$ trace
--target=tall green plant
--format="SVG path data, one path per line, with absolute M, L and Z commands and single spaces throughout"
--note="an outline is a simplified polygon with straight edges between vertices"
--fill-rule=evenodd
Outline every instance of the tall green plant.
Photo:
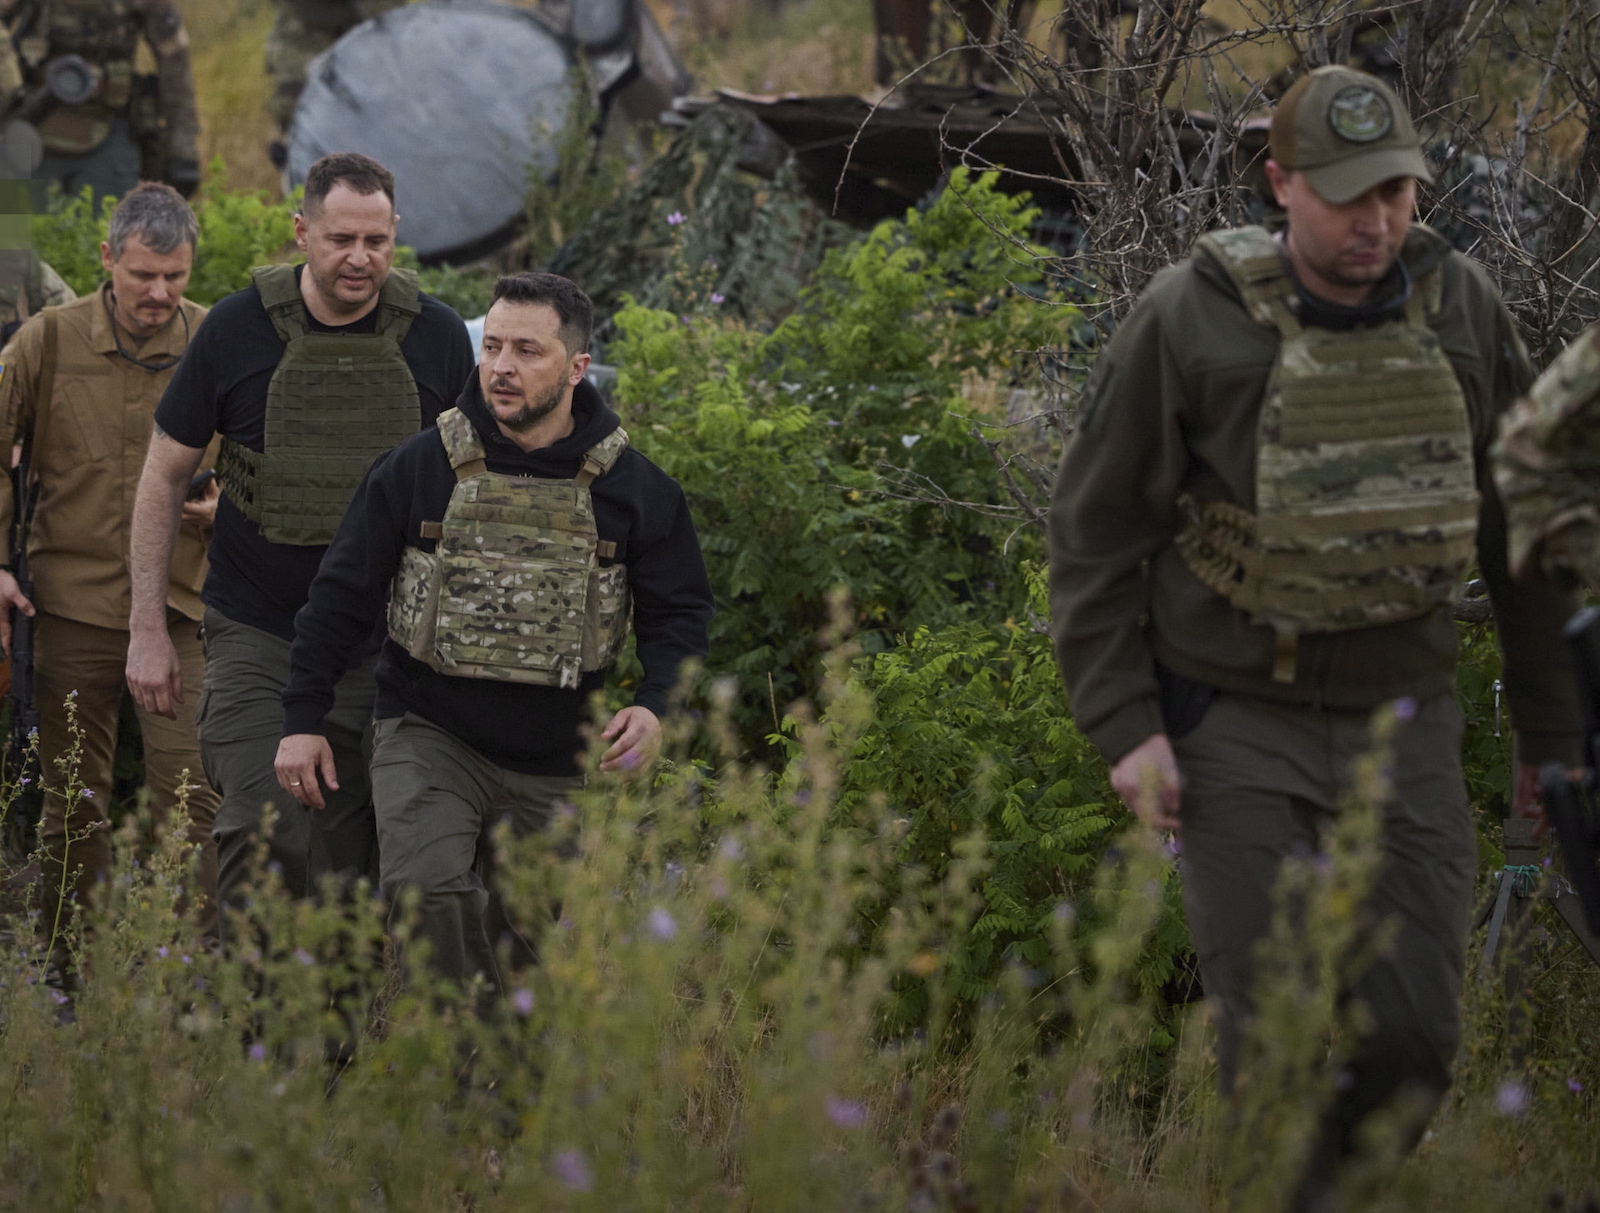
M 1056 338 L 1076 312 L 1045 306 L 1021 288 L 1038 289 L 1036 270 L 1010 251 L 1024 237 L 1033 212 L 994 190 L 992 174 L 974 179 L 960 171 L 929 209 L 883 225 L 857 245 L 830 255 L 793 314 L 769 335 L 719 315 L 715 296 L 691 316 L 627 306 L 617 315 L 618 405 L 636 445 L 684 484 L 700 530 L 718 600 L 710 664 L 739 678 L 739 724 L 752 742 L 772 730 L 786 704 L 815 690 L 828 593 L 840 585 L 849 591 L 863 648 L 885 652 L 899 635 L 982 616 L 1003 618 L 1022 609 L 1019 557 L 1039 553 L 1038 538 L 955 502 L 998 505 L 1003 498 L 990 456 L 970 433 L 1004 419 L 977 412 L 968 395 L 973 380 L 1024 381 L 1034 349 Z

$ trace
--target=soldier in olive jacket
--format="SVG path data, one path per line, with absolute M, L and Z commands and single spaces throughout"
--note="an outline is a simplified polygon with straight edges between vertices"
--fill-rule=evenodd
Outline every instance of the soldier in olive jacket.
M 1273 888 L 1286 858 L 1315 855 L 1351 784 L 1352 762 L 1372 747 L 1371 714 L 1388 703 L 1399 717 L 1382 817 L 1384 858 L 1368 907 L 1394 934 L 1351 986 L 1369 1026 L 1349 1055 L 1296 1198 L 1298 1209 L 1330 1209 L 1338 1177 L 1373 1112 L 1397 1111 L 1400 1133 L 1416 1135 L 1449 1082 L 1478 849 L 1458 755 L 1464 720 L 1452 694 L 1458 643 L 1451 605 L 1474 560 L 1488 585 L 1505 653 L 1505 679 L 1521 748 L 1517 807 L 1531 814 L 1536 764 L 1576 758 L 1577 710 L 1556 637 L 1573 604 L 1548 584 L 1509 580 L 1503 513 L 1486 465 L 1499 414 L 1528 386 L 1532 373 L 1510 320 L 1483 272 L 1414 220 L 1416 181 L 1431 179 L 1414 130 L 1394 93 L 1372 76 L 1331 66 L 1305 76 L 1283 98 L 1272 121 L 1268 175 L 1288 222 L 1279 233 L 1253 227 L 1206 236 L 1190 259 L 1157 275 L 1099 359 L 1056 484 L 1051 520 L 1053 632 L 1075 719 L 1112 765 L 1112 784 L 1145 823 L 1180 834 L 1185 903 L 1207 994 L 1219 1016 L 1221 1082 L 1231 1091 L 1253 999 L 1252 951 L 1270 927 Z
M 1593 593 L 1600 593 L 1600 323 L 1583 331 L 1537 380 L 1526 397 L 1506 417 L 1494 451 L 1495 475 L 1509 517 L 1511 564 L 1517 574 L 1577 575 Z

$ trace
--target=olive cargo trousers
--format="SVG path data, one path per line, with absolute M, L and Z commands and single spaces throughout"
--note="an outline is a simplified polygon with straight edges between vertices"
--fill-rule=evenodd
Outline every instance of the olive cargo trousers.
M 446 731 L 413 714 L 377 722 L 371 780 L 378 822 L 382 890 L 394 905 L 404 888 L 417 888 L 421 895 L 418 933 L 431 947 L 431 966 L 438 975 L 463 981 L 481 973 L 498 986 L 494 950 L 500 936 L 510 933 L 513 955 L 531 961 L 531 949 L 515 933 L 492 892 L 492 830 L 506 819 L 517 836 L 525 836 L 546 829 L 556 808 L 584 787 L 584 777 L 538 776 L 513 772 L 496 765 Z
M 1391 924 L 1393 939 L 1349 990 L 1370 1012 L 1372 1029 L 1347 1063 L 1339 1094 L 1326 1113 L 1297 1208 L 1318 1209 L 1330 1193 L 1340 1162 L 1355 1152 L 1362 1121 L 1401 1098 L 1430 1110 L 1447 1088 L 1460 1033 L 1460 998 L 1477 862 L 1476 836 L 1459 759 L 1464 720 L 1452 696 L 1418 703 L 1411 719 L 1400 724 L 1392 743 L 1392 798 L 1382 809 L 1382 867 L 1368 901 L 1378 921 Z M 1352 762 L 1372 749 L 1369 714 L 1271 703 L 1223 692 L 1193 731 L 1174 742 L 1183 785 L 1180 811 L 1184 902 L 1208 997 L 1219 1014 L 1219 1073 L 1226 1094 L 1237 1074 L 1241 1028 L 1249 1021 L 1253 983 L 1252 951 L 1270 928 L 1273 892 L 1282 862 L 1290 856 L 1313 856 L 1350 783 Z
M 52 934 L 61 890 L 84 901 L 96 881 L 107 877 L 112 863 L 108 809 L 113 787 L 113 772 L 130 634 L 40 612 L 36 619 L 34 701 L 40 715 L 40 777 L 46 790 L 39 832 L 44 854 L 43 930 Z M 196 622 L 169 608 L 167 629 L 178 654 L 186 693 L 175 720 L 138 711 L 146 773 L 144 789 L 155 822 L 160 827 L 176 805 L 179 779 L 188 770 L 189 839 L 197 849 L 199 896 L 195 902 L 203 935 L 216 935 L 217 858 L 212 833 L 219 798 L 204 777 L 196 734 L 196 710 L 204 660 Z M 89 795 L 69 807 L 59 791 L 65 781 L 55 762 L 73 745 L 64 701 L 73 695 L 82 736 L 76 777 Z
M 329 871 L 350 879 L 376 877 L 376 837 L 367 771 L 371 747 L 375 657 L 370 657 L 344 675 L 336 685 L 336 702 L 325 723 L 341 788 L 325 792 L 325 810 L 308 810 L 278 786 L 274 763 L 284 723 L 280 696 L 290 671 L 290 642 L 207 609 L 204 622 L 206 677 L 199 713 L 200 745 L 207 775 L 222 797 L 215 828 L 219 866 L 219 895 L 223 905 L 237 905 L 251 877 L 265 809 L 271 805 L 277 816 L 267 847 L 268 862 L 279 867 L 286 891 L 296 897 L 311 896 Z

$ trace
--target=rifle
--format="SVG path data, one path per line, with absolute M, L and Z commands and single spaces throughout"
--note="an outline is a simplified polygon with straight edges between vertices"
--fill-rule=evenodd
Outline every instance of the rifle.
M 15 607 L 9 607 L 12 629 L 11 652 L 11 682 L 7 695 L 9 726 L 5 757 L 8 771 L 15 766 L 14 778 L 22 778 L 29 761 L 40 720 L 34 700 L 34 619 Z M 18 466 L 12 471 L 13 518 L 11 571 L 22 594 L 31 602 L 34 595 L 28 556 L 28 537 L 38 496 L 38 483 L 31 483 L 31 459 L 34 427 L 39 411 L 36 407 L 34 418 L 24 437 Z M 43 327 L 42 357 L 36 398 L 46 408 L 52 396 L 58 353 L 58 323 L 55 308 L 45 308 L 41 314 Z
M 1545 764 L 1540 771 L 1540 784 L 1545 810 L 1565 858 L 1568 877 L 1581 902 L 1590 933 L 1600 937 L 1600 608 L 1587 607 L 1572 618 L 1562 630 L 1572 655 L 1583 713 L 1583 749 L 1584 775 L 1575 781 L 1560 763 Z
M 11 605 L 11 681 L 7 696 L 9 711 L 9 729 L 6 752 L 7 766 L 18 778 L 24 774 L 31 755 L 37 754 L 32 744 L 40 723 L 39 713 L 34 703 L 34 619 Z M 11 537 L 13 558 L 10 570 L 22 594 L 31 601 L 34 593 L 29 566 L 27 543 L 31 520 L 38 495 L 38 483 L 30 484 L 32 432 L 24 440 L 20 462 L 12 474 L 14 516 Z

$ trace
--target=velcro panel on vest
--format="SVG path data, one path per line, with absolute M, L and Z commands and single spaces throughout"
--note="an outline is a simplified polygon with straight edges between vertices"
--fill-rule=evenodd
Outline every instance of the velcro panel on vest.
M 417 431 L 418 393 L 409 369 L 393 339 L 367 335 L 309 335 L 290 342 L 269 387 L 264 453 L 256 471 L 255 520 L 272 542 L 308 545 L 328 543 L 355 491 L 373 460 Z
M 458 484 L 443 524 L 441 596 L 437 648 L 445 671 L 576 688 L 582 671 L 584 621 L 596 543 L 591 499 L 587 489 L 571 481 L 547 481 L 486 475 Z

